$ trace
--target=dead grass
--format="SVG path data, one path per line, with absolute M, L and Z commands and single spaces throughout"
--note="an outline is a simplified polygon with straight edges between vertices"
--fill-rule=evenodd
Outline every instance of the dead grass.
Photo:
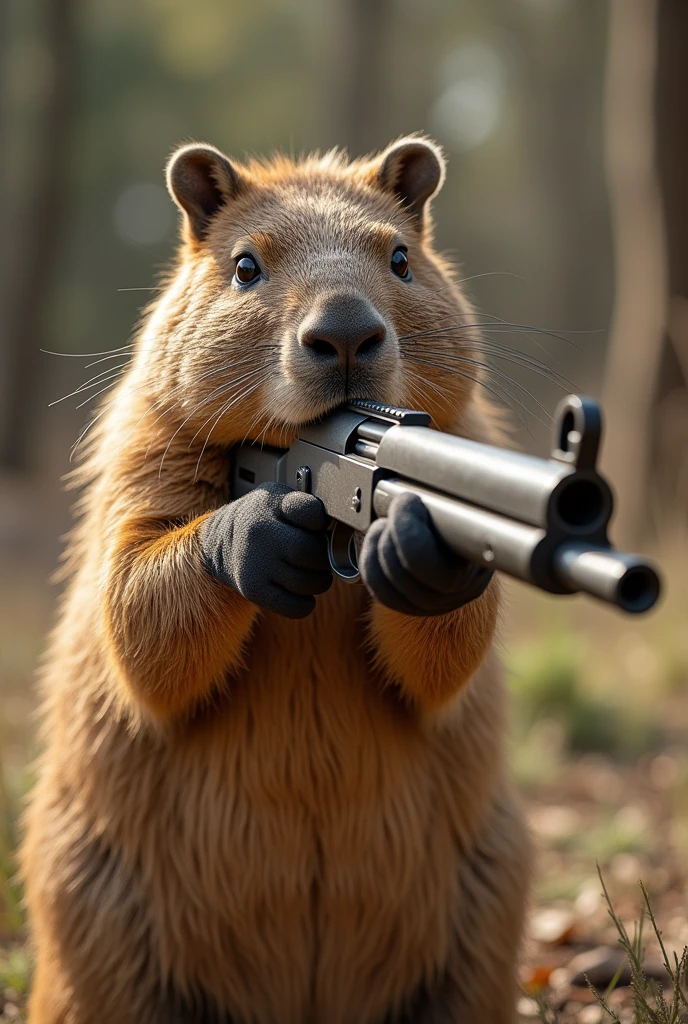
M 607 1020 L 622 1024 L 683 1024 L 688 1020 L 688 946 L 684 946 L 681 953 L 668 951 L 653 911 L 652 904 L 644 884 L 640 882 L 642 901 L 639 917 L 630 933 L 617 913 L 608 891 L 602 873 L 598 870 L 600 883 L 609 916 L 615 927 L 624 958 L 614 976 L 603 990 L 599 990 L 587 979 L 588 987 L 600 1012 L 587 1013 L 586 1024 L 592 1024 L 595 1017 L 600 1024 Z M 645 926 L 648 921 L 655 941 L 661 952 L 665 976 L 660 981 L 655 977 L 649 977 L 645 969 Z M 611 995 L 616 991 L 625 966 L 630 969 L 630 986 L 631 1016 L 622 1017 L 610 1004 Z M 537 1019 L 544 1024 L 563 1024 L 564 1018 L 549 1005 L 545 995 L 538 993 L 534 999 L 537 1009 Z

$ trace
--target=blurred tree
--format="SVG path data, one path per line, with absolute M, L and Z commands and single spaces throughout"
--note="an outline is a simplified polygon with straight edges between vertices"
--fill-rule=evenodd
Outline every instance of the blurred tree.
M 604 207 L 603 178 L 599 140 L 601 132 L 599 101 L 601 62 L 591 60 L 603 40 L 603 12 L 597 0 L 580 0 L 552 5 L 548 11 L 538 4 L 496 0 L 503 13 L 502 21 L 510 25 L 520 47 L 519 74 L 523 157 L 527 162 L 527 173 L 532 183 L 531 204 L 539 222 L 540 239 L 541 309 L 550 327 L 563 331 L 577 331 L 606 322 L 609 280 L 603 271 L 610 258 L 590 262 L 590 253 L 607 249 L 607 219 Z M 580 365 L 585 353 L 578 349 L 575 370 L 580 375 L 586 368 Z
M 648 477 L 653 411 L 666 322 L 667 274 L 661 198 L 655 163 L 654 93 L 657 51 L 657 0 L 611 0 L 606 98 L 607 163 L 616 259 L 616 296 L 605 374 L 604 397 L 607 420 L 607 433 L 602 460 L 614 481 L 619 500 L 614 532 L 618 544 L 635 545 L 648 519 Z
M 6 427 L 3 411 L 6 407 L 8 393 L 7 338 L 7 313 L 10 290 L 10 215 L 11 199 L 7 160 L 1 160 L 0 165 L 0 438 L 3 438 Z M 10 21 L 8 4 L 0 2 L 0 153 L 9 153 L 9 119 L 8 60 L 10 48 Z
M 502 195 L 506 200 L 498 219 L 489 217 L 479 201 L 476 205 L 489 231 L 491 219 L 503 228 L 493 244 L 501 265 L 526 277 L 527 283 L 502 312 L 503 317 L 550 330 L 534 338 L 514 333 L 511 342 L 538 356 L 571 381 L 571 388 L 595 392 L 600 376 L 605 341 L 602 330 L 610 315 L 611 243 L 605 198 L 601 140 L 602 130 L 599 96 L 602 87 L 606 8 L 595 0 L 564 0 L 558 3 L 542 3 L 531 0 L 490 0 L 479 9 L 488 11 L 493 34 L 499 29 L 510 81 L 508 101 L 510 124 L 501 126 L 502 149 L 491 158 L 502 169 L 501 180 L 490 182 L 496 205 Z M 551 440 L 544 418 L 561 396 L 561 387 L 535 379 L 533 374 L 509 365 L 509 373 L 526 386 L 537 401 L 521 392 L 521 399 L 532 415 L 525 418 L 531 438 L 522 433 L 520 443 L 548 450 Z M 472 183 L 480 199 L 481 182 Z
M 43 339 L 44 321 L 55 283 L 68 186 L 70 133 L 73 105 L 73 77 L 76 60 L 75 29 L 75 0 L 44 0 L 44 42 L 52 81 L 40 117 L 29 174 L 30 186 L 26 189 L 20 216 L 14 219 L 14 229 L 21 234 L 21 243 L 9 251 L 10 231 L 3 239 L 4 261 L 15 259 L 10 287 L 4 299 L 5 365 L 5 395 L 0 410 L 0 465 L 12 470 L 27 470 L 31 461 L 37 393 L 42 376 L 36 370 Z M 10 217 L 6 207 L 2 219 L 5 225 Z
M 652 467 L 655 486 L 649 487 L 661 507 L 654 510 L 658 527 L 666 526 L 668 516 L 677 513 L 684 527 L 688 505 L 688 187 L 688 135 L 688 77 L 685 70 L 685 50 L 688 37 L 688 4 L 683 0 L 659 0 L 658 17 L 658 49 L 656 98 L 658 163 L 663 195 L 669 266 L 669 301 L 667 335 L 659 378 L 654 430 Z
M 387 47 L 392 6 L 389 0 L 341 0 L 333 25 L 333 38 L 336 72 L 331 78 L 334 94 L 333 113 L 335 122 L 339 125 L 340 144 L 347 148 L 352 155 L 360 155 L 380 146 L 384 128 L 385 99 L 387 82 L 385 54 Z

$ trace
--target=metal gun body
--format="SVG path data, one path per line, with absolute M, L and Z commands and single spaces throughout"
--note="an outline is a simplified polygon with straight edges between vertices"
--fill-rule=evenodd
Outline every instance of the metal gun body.
M 428 414 L 367 401 L 356 402 L 303 429 L 288 451 L 245 445 L 233 449 L 232 494 L 236 498 L 264 482 L 275 481 L 318 495 L 333 521 L 329 545 L 331 569 L 344 580 L 358 580 L 357 541 L 376 517 L 385 516 L 395 496 L 407 492 L 418 495 L 430 514 L 437 533 L 451 550 L 467 558 L 556 594 L 584 592 L 633 613 L 647 611 L 656 601 L 661 587 L 654 567 L 640 556 L 617 552 L 608 542 L 607 529 L 614 505 L 611 490 L 595 467 L 601 432 L 601 413 L 595 401 L 570 394 L 557 409 L 551 458 L 545 459 L 468 440 L 431 429 Z

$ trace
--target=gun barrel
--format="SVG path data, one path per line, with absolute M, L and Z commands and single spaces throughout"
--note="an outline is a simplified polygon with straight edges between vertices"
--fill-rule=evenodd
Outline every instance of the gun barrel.
M 376 466 L 470 503 L 533 526 L 557 525 L 566 532 L 589 535 L 603 529 L 611 514 L 612 500 L 607 483 L 593 471 L 579 470 L 572 464 L 554 459 L 544 459 L 446 434 L 424 427 L 409 426 L 387 428 L 380 439 L 376 454 Z
M 525 524 L 398 478 L 385 478 L 378 481 L 374 494 L 374 507 L 377 515 L 386 515 L 393 498 L 402 493 L 414 493 L 420 497 L 441 537 L 451 549 L 469 559 L 555 593 L 585 592 L 631 613 L 640 613 L 652 607 L 659 595 L 659 579 L 653 567 L 638 556 L 619 553 L 601 545 L 565 542 L 552 547 L 543 528 Z
M 606 547 L 595 547 L 572 543 L 561 545 L 555 553 L 556 570 L 559 578 L 568 582 L 575 591 L 583 591 L 613 604 L 630 613 L 641 613 L 650 609 L 658 599 L 660 591 L 659 575 L 651 564 L 637 555 L 622 553 Z

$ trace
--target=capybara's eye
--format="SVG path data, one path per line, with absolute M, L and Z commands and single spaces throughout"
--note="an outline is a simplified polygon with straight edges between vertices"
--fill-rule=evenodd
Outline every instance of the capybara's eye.
M 391 268 L 394 273 L 402 279 L 407 280 L 410 278 L 410 269 L 406 249 L 403 247 L 398 247 L 393 252 L 391 260 Z
M 254 258 L 248 254 L 242 254 L 237 261 L 235 271 L 235 277 L 238 282 L 242 284 L 249 284 L 258 278 L 261 272 L 259 267 Z

